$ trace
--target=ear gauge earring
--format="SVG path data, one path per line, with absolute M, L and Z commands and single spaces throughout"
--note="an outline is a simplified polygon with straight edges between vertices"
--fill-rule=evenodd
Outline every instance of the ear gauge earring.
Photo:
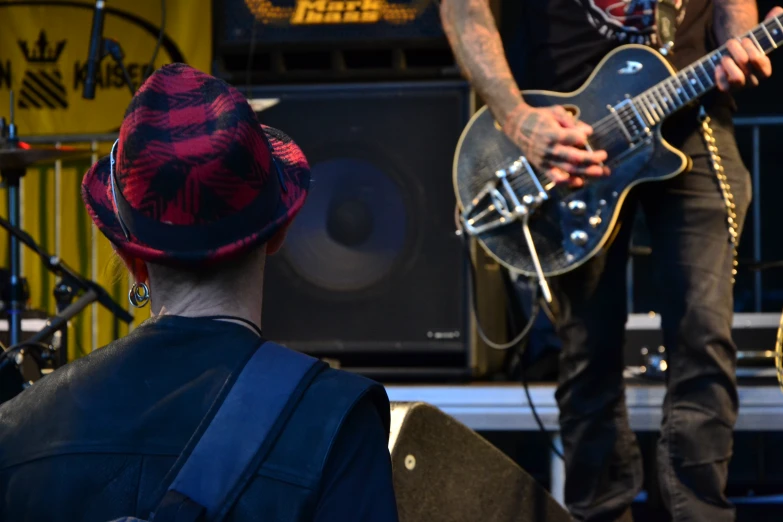
M 150 301 L 150 292 L 148 286 L 144 283 L 134 283 L 129 290 L 128 298 L 131 305 L 136 308 L 142 308 Z

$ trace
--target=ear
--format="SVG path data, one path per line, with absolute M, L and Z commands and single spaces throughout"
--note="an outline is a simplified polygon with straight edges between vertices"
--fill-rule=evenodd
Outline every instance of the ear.
M 290 221 L 272 236 L 266 245 L 266 250 L 267 254 L 271 255 L 276 253 L 281 247 L 285 239 L 289 227 L 291 223 Z
M 143 282 L 149 285 L 149 276 L 146 263 L 140 259 L 131 256 L 119 250 L 113 245 L 112 246 L 115 252 L 122 261 L 136 282 L 142 283 Z

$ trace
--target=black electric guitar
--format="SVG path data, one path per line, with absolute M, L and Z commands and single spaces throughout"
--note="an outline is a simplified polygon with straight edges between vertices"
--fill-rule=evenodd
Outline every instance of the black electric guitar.
M 661 124 L 669 116 L 715 87 L 715 68 L 727 51 L 724 46 L 677 73 L 661 54 L 641 45 L 626 45 L 616 49 L 604 58 L 581 88 L 568 94 L 540 91 L 522 92 L 525 102 L 535 107 L 561 105 L 595 129 L 588 143 L 593 150 L 607 150 L 610 176 L 585 179 L 585 185 L 578 189 L 555 186 L 541 173 L 534 172 L 518 149 L 503 133 L 486 106 L 476 113 L 461 135 L 454 161 L 454 185 L 462 218 L 463 232 L 477 237 L 489 254 L 505 266 L 530 276 L 536 275 L 541 279 L 573 270 L 592 258 L 612 237 L 622 203 L 631 188 L 640 183 L 668 179 L 690 169 L 690 159 L 661 138 Z M 783 44 L 783 23 L 780 18 L 770 18 L 747 35 L 765 54 Z

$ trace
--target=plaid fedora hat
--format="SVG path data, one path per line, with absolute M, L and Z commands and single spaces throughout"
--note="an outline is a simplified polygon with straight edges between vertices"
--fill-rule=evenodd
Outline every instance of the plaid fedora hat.
M 133 97 L 110 155 L 101 159 L 88 170 L 82 182 L 82 197 L 92 219 L 105 236 L 123 253 L 146 261 L 172 265 L 203 264 L 223 260 L 265 242 L 290 222 L 303 204 L 309 187 L 310 173 L 305 156 L 292 140 L 280 131 L 259 124 L 253 111 L 240 92 L 225 82 L 183 64 L 170 64 L 154 72 Z

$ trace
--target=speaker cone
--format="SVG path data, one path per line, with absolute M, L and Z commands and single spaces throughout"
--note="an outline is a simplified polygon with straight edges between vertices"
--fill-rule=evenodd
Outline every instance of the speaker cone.
M 312 176 L 310 195 L 290 230 L 283 251 L 286 260 L 299 276 L 321 289 L 336 291 L 360 291 L 368 288 L 387 278 L 404 250 L 408 220 L 404 198 L 399 186 L 381 169 L 367 160 L 354 158 L 336 158 L 317 163 L 311 168 Z

